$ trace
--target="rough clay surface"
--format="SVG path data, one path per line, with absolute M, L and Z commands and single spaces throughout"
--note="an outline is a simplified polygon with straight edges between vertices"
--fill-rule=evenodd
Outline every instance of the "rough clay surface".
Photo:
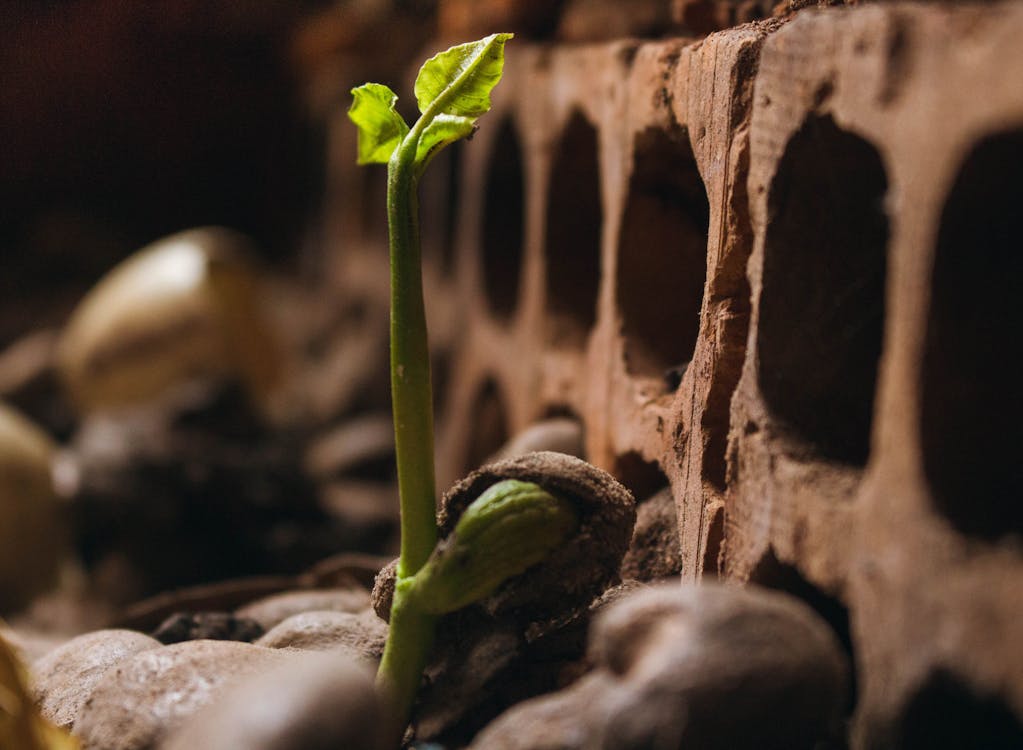
M 590 657 L 597 668 L 565 691 L 531 700 L 508 711 L 479 735 L 472 746 L 483 750 L 532 750 L 552 748 L 635 750 L 653 747 L 690 747 L 705 750 L 810 750 L 818 740 L 827 738 L 839 721 L 845 697 L 847 664 L 832 631 L 808 607 L 790 597 L 762 590 L 709 585 L 681 587 L 664 584 L 623 599 L 599 617 L 590 634 Z
M 52 650 L 33 664 L 33 696 L 43 716 L 58 726 L 67 729 L 73 726 L 83 705 L 97 683 L 111 667 L 141 652 L 161 647 L 162 643 L 144 634 L 129 630 L 101 630 L 79 636 Z
M 360 588 L 337 588 L 331 589 L 290 591 L 266 597 L 241 607 L 235 611 L 236 615 L 254 620 L 262 626 L 265 630 L 269 630 L 291 616 L 304 612 L 327 611 L 357 613 L 370 608 L 370 596 L 368 591 Z
M 195 750 L 202 748 L 221 750 L 337 750 L 344 748 L 363 750 L 383 750 L 382 733 L 385 723 L 374 692 L 373 673 L 365 664 L 333 654 L 309 654 L 291 659 L 285 664 L 225 691 L 223 696 L 197 714 L 160 746 L 161 750 Z
M 369 609 L 359 614 L 330 611 L 304 612 L 290 617 L 277 625 L 256 642 L 259 646 L 271 648 L 290 648 L 317 651 L 341 651 L 355 658 L 371 661 L 381 658 L 388 631 L 388 626 Z
M 670 488 L 666 488 L 639 504 L 637 511 L 637 519 L 629 549 L 622 562 L 621 575 L 623 580 L 629 579 L 648 581 L 675 576 L 681 572 L 682 564 L 675 502 Z
M 200 640 L 182 643 L 146 651 L 116 665 L 103 675 L 82 707 L 72 732 L 81 739 L 83 750 L 143 750 L 154 747 L 166 734 L 213 700 L 231 682 L 256 675 L 283 663 L 294 654 L 237 642 Z

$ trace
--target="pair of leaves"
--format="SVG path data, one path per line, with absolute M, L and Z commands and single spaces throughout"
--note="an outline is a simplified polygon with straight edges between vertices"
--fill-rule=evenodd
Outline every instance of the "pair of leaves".
M 78 741 L 60 729 L 46 721 L 38 712 L 27 688 L 27 673 L 11 646 L 0 636 L 0 748 L 7 750 L 76 750 L 80 747 Z
M 414 90 L 422 117 L 416 126 L 415 163 L 421 170 L 434 154 L 448 144 L 470 135 L 474 131 L 476 119 L 491 108 L 490 93 L 502 76 L 504 61 L 504 45 L 513 35 L 508 33 L 492 34 L 478 41 L 455 46 L 429 59 L 421 68 L 416 80 Z M 409 135 L 411 129 L 394 107 L 398 96 L 384 84 L 368 83 L 352 90 L 354 101 L 347 114 L 359 129 L 358 164 L 386 163 Z

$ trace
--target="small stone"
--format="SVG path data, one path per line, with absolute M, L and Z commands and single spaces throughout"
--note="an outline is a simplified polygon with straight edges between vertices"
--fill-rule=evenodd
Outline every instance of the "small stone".
M 335 611 L 355 614 L 367 610 L 370 606 L 370 593 L 363 588 L 334 588 L 328 589 L 291 591 L 269 596 L 250 603 L 236 610 L 235 615 L 255 621 L 265 630 L 269 630 L 291 616 L 305 612 L 318 611 Z
M 232 683 L 267 671 L 286 662 L 290 653 L 237 642 L 198 640 L 147 650 L 115 665 L 103 674 L 80 710 L 72 732 L 81 740 L 83 750 L 144 750 L 155 747 L 160 740 L 217 697 Z
M 703 750 L 808 750 L 832 735 L 841 722 L 848 666 L 836 638 L 825 622 L 799 600 L 779 593 L 711 584 L 683 587 L 667 584 L 648 588 L 613 605 L 597 619 L 590 633 L 590 659 L 596 669 L 566 690 L 522 703 L 507 711 L 476 737 L 472 747 L 489 750 L 591 749 L 637 750 L 653 747 L 699 748 Z
M 197 613 L 176 613 L 167 618 L 152 634 L 155 639 L 166 645 L 192 640 L 206 639 L 251 642 L 263 635 L 265 630 L 259 623 L 252 619 L 222 612 L 201 612 Z
M 333 654 L 301 654 L 281 666 L 227 690 L 224 695 L 191 719 L 162 746 L 160 750 L 195 750 L 200 747 L 220 750 L 335 750 L 342 748 L 381 750 L 385 747 L 381 730 L 386 726 L 374 690 L 372 671 L 362 663 Z
M 388 626 L 369 610 L 360 614 L 326 611 L 301 613 L 288 618 L 272 629 L 257 641 L 257 645 L 278 649 L 290 648 L 315 651 L 342 651 L 355 658 L 370 661 L 380 660 L 388 632 Z
M 112 629 L 92 632 L 76 637 L 51 651 L 33 664 L 33 696 L 43 716 L 61 728 L 68 729 L 75 723 L 82 705 L 88 698 L 96 684 L 111 667 L 141 652 L 160 647 L 161 643 L 137 631 Z
M 585 460 L 585 452 L 583 428 L 579 420 L 567 417 L 559 417 L 536 422 L 518 433 L 500 448 L 491 460 L 499 460 L 521 456 L 535 451 L 552 451 L 573 456 Z

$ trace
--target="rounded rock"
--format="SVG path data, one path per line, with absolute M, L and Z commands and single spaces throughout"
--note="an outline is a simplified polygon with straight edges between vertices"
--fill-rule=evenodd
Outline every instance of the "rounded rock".
M 386 724 L 375 694 L 372 673 L 365 665 L 335 654 L 304 654 L 291 659 L 284 665 L 229 689 L 223 696 L 191 719 L 161 746 L 161 750 L 194 750 L 198 748 L 215 748 L 219 750 L 335 750 L 339 748 L 358 748 L 362 750 L 381 750 L 385 747 L 381 730 Z
M 306 612 L 321 611 L 331 611 L 357 614 L 370 608 L 370 593 L 364 589 L 355 587 L 326 589 L 289 591 L 262 598 L 237 609 L 235 614 L 255 621 L 267 631 L 292 616 Z
M 174 234 L 145 247 L 115 267 L 95 286 L 75 310 L 58 345 L 58 368 L 77 408 L 86 413 L 141 404 L 166 392 L 170 388 L 199 377 L 239 377 L 260 404 L 267 404 L 279 380 L 279 347 L 262 319 L 257 279 L 247 259 L 252 253 L 250 243 L 242 234 L 223 228 L 207 227 Z
M 33 696 L 43 716 L 59 727 L 67 729 L 73 726 L 81 708 L 97 683 L 111 667 L 143 651 L 161 647 L 160 643 L 147 635 L 131 630 L 110 629 L 92 632 L 73 638 L 48 653 L 33 664 Z
M 290 653 L 238 642 L 196 640 L 145 651 L 115 665 L 104 673 L 81 708 L 72 732 L 81 740 L 83 750 L 145 750 L 154 746 L 198 711 L 213 702 L 230 684 L 265 672 L 286 662 Z
M 501 447 L 494 456 L 492 460 L 500 460 L 512 458 L 539 451 L 549 451 L 561 453 L 585 459 L 585 445 L 583 428 L 579 420 L 568 417 L 558 417 L 536 422 L 519 432 Z
M 703 750 L 809 750 L 820 740 L 830 738 L 840 723 L 846 690 L 847 664 L 837 640 L 825 622 L 799 600 L 778 593 L 711 584 L 696 586 L 663 585 L 649 588 L 618 602 L 599 616 L 590 632 L 590 658 L 596 669 L 565 691 L 522 703 L 502 715 L 477 737 L 472 747 L 493 750 L 532 750 L 554 746 L 545 744 L 552 731 L 564 740 L 559 749 L 638 750 L 651 747 L 697 747 Z
M 285 620 L 270 630 L 256 642 L 259 646 L 278 649 L 286 648 L 316 651 L 340 651 L 360 660 L 375 661 L 381 658 L 389 627 L 372 612 L 368 610 L 360 614 L 330 611 L 300 613 Z

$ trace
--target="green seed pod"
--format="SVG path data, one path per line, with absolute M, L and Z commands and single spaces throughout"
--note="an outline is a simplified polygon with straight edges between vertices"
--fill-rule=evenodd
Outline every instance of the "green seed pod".
M 508 579 L 521 573 L 542 560 L 574 533 L 578 525 L 578 517 L 572 503 L 553 495 L 534 483 L 515 480 L 505 480 L 492 485 L 465 510 L 451 535 L 439 545 L 424 567 L 407 582 L 408 594 L 425 613 L 439 615 L 458 610 L 489 595 Z
M 20 414 L 0 403 L 0 612 L 17 609 L 55 583 L 65 541 L 59 518 L 58 502 L 51 480 L 51 461 L 55 446 L 49 437 Z
M 258 282 L 246 259 L 249 244 L 244 237 L 227 229 L 203 228 L 171 235 L 139 251 L 108 273 L 78 306 L 60 340 L 58 360 L 62 376 L 78 408 L 85 413 L 146 402 L 173 387 L 196 378 L 237 377 L 244 383 L 256 403 L 265 406 L 278 379 L 280 358 L 275 340 L 260 316 Z

